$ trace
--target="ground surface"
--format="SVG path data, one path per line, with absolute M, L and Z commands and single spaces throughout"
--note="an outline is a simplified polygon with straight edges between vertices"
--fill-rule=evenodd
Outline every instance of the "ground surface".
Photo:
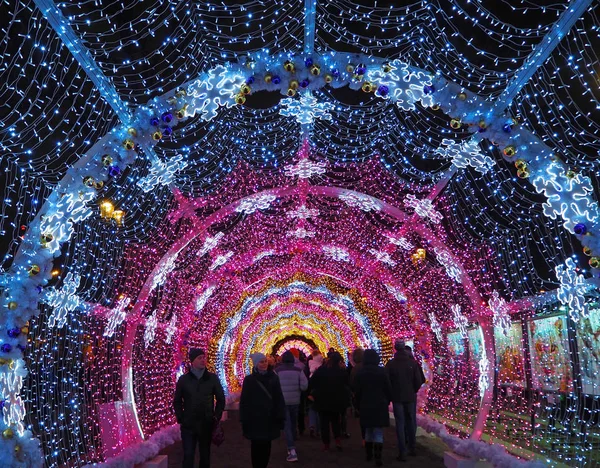
M 349 418 L 348 427 L 350 438 L 343 441 L 344 451 L 340 452 L 333 451 L 324 453 L 321 449 L 322 445 L 320 441 L 305 435 L 297 441 L 297 449 L 299 461 L 295 463 L 286 462 L 286 448 L 283 436 L 273 442 L 271 460 L 268 468 L 298 467 L 333 468 L 352 468 L 374 466 L 374 462 L 366 462 L 360 436 L 358 421 L 353 418 Z M 397 449 L 394 427 L 386 428 L 383 460 L 385 466 L 391 466 L 407 468 L 415 468 L 419 467 L 432 468 L 443 467 L 443 452 L 448 449 L 439 439 L 423 436 L 417 437 L 417 449 L 418 455 L 414 457 L 408 457 L 406 462 L 396 461 Z M 230 419 L 224 423 L 225 437 L 225 442 L 218 448 L 213 445 L 211 456 L 211 468 L 251 468 L 250 457 L 250 443 L 242 437 L 240 425 L 238 421 L 236 412 L 229 412 Z M 181 468 L 182 456 L 181 444 L 176 444 L 160 452 L 169 456 L 169 468 Z

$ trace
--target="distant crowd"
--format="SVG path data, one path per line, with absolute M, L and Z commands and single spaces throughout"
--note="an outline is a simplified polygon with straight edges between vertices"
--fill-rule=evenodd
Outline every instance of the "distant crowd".
M 359 418 L 366 461 L 374 460 L 375 466 L 382 466 L 383 428 L 390 425 L 389 411 L 390 403 L 393 409 L 398 447 L 398 461 L 405 461 L 407 455 L 416 455 L 416 422 L 417 392 L 425 381 L 422 367 L 413 356 L 411 348 L 398 339 L 394 345 L 396 353 L 384 368 L 380 366 L 380 357 L 376 350 L 357 348 L 349 355 L 347 365 L 339 352 L 330 347 L 326 356 L 316 349 L 307 357 L 294 348 L 278 357 L 257 353 L 251 355 L 253 370 L 243 381 L 239 409 L 243 435 L 251 442 L 252 468 L 267 468 L 270 459 L 272 441 L 279 438 L 283 429 L 287 446 L 287 462 L 297 462 L 299 457 L 295 441 L 299 434 L 305 433 L 307 417 L 310 437 L 321 439 L 324 451 L 332 450 L 332 433 L 335 451 L 343 451 L 342 439 L 348 438 L 347 419 L 350 410 Z M 192 468 L 197 445 L 200 453 L 200 468 L 209 468 L 211 440 L 225 407 L 223 388 L 216 375 L 206 370 L 206 355 L 202 349 L 191 349 L 189 355 L 191 363 L 190 371 L 179 378 L 175 392 L 174 405 L 177 420 L 181 427 L 184 455 L 183 468 Z

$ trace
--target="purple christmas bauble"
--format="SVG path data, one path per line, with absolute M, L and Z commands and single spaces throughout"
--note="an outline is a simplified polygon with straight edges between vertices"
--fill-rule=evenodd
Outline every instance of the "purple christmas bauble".
M 109 176 L 113 177 L 117 177 L 121 173 L 121 169 L 117 166 L 110 166 L 108 170 Z
M 161 115 L 161 117 L 162 121 L 168 124 L 169 123 L 173 120 L 173 114 L 169 112 L 166 112 Z
M 14 338 L 18 337 L 20 333 L 20 329 L 18 328 L 7 329 L 7 333 L 9 337 Z
M 310 83 L 308 79 L 305 79 L 300 82 L 300 87 L 304 88 L 308 87 Z
M 587 230 L 587 229 L 586 225 L 582 223 L 579 223 L 574 226 L 574 230 L 575 234 L 579 235 L 583 235 L 586 234 Z
M 332 76 L 338 78 L 340 75 L 340 73 L 338 69 L 333 69 L 331 72 Z
M 502 128 L 505 133 L 509 133 L 513 130 L 512 129 L 511 125 L 507 123 L 508 124 L 504 124 Z
M 158 118 L 157 117 L 153 117 L 150 121 L 150 124 L 153 126 L 158 126 L 160 122 Z
M 276 75 L 272 77 L 271 82 L 276 85 L 281 83 L 281 78 L 278 76 Z
M 382 96 L 387 96 L 389 92 L 389 90 L 388 86 L 384 85 L 380 85 L 377 90 L 377 93 Z
M 164 137 L 168 137 L 172 135 L 173 131 L 172 128 L 167 126 L 162 128 L 162 133 Z
M 312 66 L 313 65 L 313 61 L 312 58 L 309 58 L 305 59 L 305 67 L 308 68 Z
M 8 353 L 12 350 L 12 346 L 10 344 L 6 343 L 0 347 L 0 351 L 5 352 L 3 353 Z
M 246 79 L 246 84 L 250 85 L 254 83 L 255 79 L 254 76 L 251 76 Z
M 425 95 L 431 94 L 435 92 L 435 86 L 433 85 L 426 85 L 423 87 L 423 91 Z
M 355 72 L 358 75 L 364 75 L 366 72 L 366 67 L 362 65 L 360 65 L 356 67 Z

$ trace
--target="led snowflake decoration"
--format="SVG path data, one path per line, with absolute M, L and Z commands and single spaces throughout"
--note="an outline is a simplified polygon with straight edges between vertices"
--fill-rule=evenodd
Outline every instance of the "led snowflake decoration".
M 463 339 L 467 338 L 467 333 L 468 319 L 462 314 L 461 310 L 461 306 L 457 304 L 453 304 L 451 307 L 453 314 L 454 325 L 458 328 L 461 335 Z
M 339 195 L 339 198 L 345 202 L 349 206 L 361 209 L 363 211 L 368 212 L 373 211 L 377 211 L 381 210 L 382 206 L 380 202 L 376 199 L 367 195 L 347 192 L 346 192 Z
M 401 305 L 405 305 L 407 303 L 407 299 L 405 295 L 399 290 L 393 286 L 389 285 L 390 284 L 385 284 L 385 286 L 388 292 L 393 295 L 396 299 Z
M 130 303 L 132 299 L 125 297 L 118 300 L 116 306 L 110 310 L 107 316 L 108 322 L 104 331 L 103 336 L 108 337 L 112 337 L 116 331 L 117 328 L 122 324 L 125 319 L 126 315 L 126 308 Z
M 396 245 L 403 249 L 403 250 L 410 251 L 414 249 L 414 245 L 411 243 L 404 237 L 397 238 L 389 234 L 385 234 L 389 241 L 395 245 Z
M 370 249 L 369 251 L 372 255 L 376 257 L 377 261 L 379 261 L 388 265 L 392 267 L 396 266 L 396 262 L 392 260 L 392 259 L 389 254 L 389 253 L 376 250 L 377 249 Z
M 197 298 L 196 303 L 196 311 L 199 312 L 203 309 L 206 304 L 208 300 L 212 295 L 215 289 L 215 286 L 210 286 Z
M 145 193 L 152 191 L 157 185 L 169 185 L 174 182 L 175 174 L 188 166 L 188 162 L 183 160 L 183 155 L 179 154 L 163 162 L 162 160 L 158 159 L 153 160 L 148 174 L 137 182 L 137 184 Z
M 323 246 L 322 249 L 326 256 L 336 261 L 350 262 L 350 257 L 348 251 L 340 247 L 334 246 Z
M 208 269 L 212 271 L 223 265 L 233 256 L 233 252 L 229 250 L 226 254 L 217 256 L 212 263 Z
M 313 218 L 319 215 L 319 211 L 316 209 L 308 209 L 305 205 L 301 205 L 301 206 L 294 210 L 289 211 L 287 214 L 288 217 L 296 219 L 304 219 Z
M 153 311 L 152 315 L 146 320 L 146 324 L 143 338 L 144 338 L 145 349 L 154 341 L 158 320 L 156 315 L 156 311 Z
M 217 232 L 214 237 L 208 236 L 205 241 L 202 248 L 198 251 L 197 256 L 201 257 L 216 247 L 221 239 L 225 236 L 223 232 Z
M 453 140 L 445 139 L 442 140 L 442 147 L 436 149 L 435 153 L 447 158 L 452 158 L 454 167 L 461 168 L 472 167 L 478 172 L 485 174 L 496 164 L 492 158 L 482 153 L 478 141 L 472 138 L 463 142 L 457 142 Z
M 261 252 L 254 257 L 253 262 L 254 264 L 263 258 L 274 255 L 276 251 L 272 250 L 267 250 L 262 252 Z
M 418 200 L 414 195 L 408 194 L 405 200 L 405 205 L 414 209 L 416 214 L 422 218 L 427 218 L 431 220 L 434 224 L 438 224 L 443 218 L 442 214 L 435 210 L 433 206 L 432 201 L 429 199 Z
M 586 284 L 584 276 L 576 272 L 576 266 L 572 258 L 568 258 L 564 265 L 560 265 L 555 268 L 557 277 L 561 284 L 557 291 L 557 297 L 562 304 L 568 306 L 569 310 L 569 315 L 576 323 L 582 318 L 587 318 L 589 314 L 588 307 L 586 303 L 584 295 L 589 286 Z
M 165 333 L 165 341 L 167 344 L 171 344 L 172 340 L 173 337 L 177 329 L 176 326 L 177 318 L 176 314 L 173 314 L 169 323 L 166 328 Z
M 293 165 L 289 165 L 285 166 L 284 170 L 286 177 L 297 177 L 301 179 L 308 179 L 316 175 L 324 174 L 326 172 L 325 163 L 321 162 L 314 162 L 308 159 L 301 159 L 297 164 Z
M 244 213 L 248 215 L 253 213 L 258 210 L 263 209 L 267 209 L 271 204 L 277 197 L 272 194 L 259 194 L 250 196 L 242 200 L 238 206 L 237 206 L 235 211 L 240 213 Z
M 288 237 L 307 238 L 311 238 L 315 236 L 315 232 L 311 231 L 307 231 L 305 228 L 299 227 L 291 232 L 290 230 L 287 234 Z
M 331 120 L 332 117 L 329 111 L 335 108 L 334 103 L 324 102 L 320 102 L 309 92 L 305 92 L 300 97 L 300 99 L 288 98 L 281 100 L 282 109 L 278 112 L 282 115 L 289 117 L 295 117 L 298 123 L 303 124 L 312 124 L 315 119 Z
M 501 329 L 504 335 L 507 337 L 511 327 L 511 320 L 508 307 L 505 300 L 498 295 L 500 294 L 496 291 L 493 291 L 491 298 L 489 300 L 489 306 L 493 313 L 493 327 Z
M 449 277 L 450 277 L 455 281 L 459 283 L 461 282 L 462 269 L 453 259 L 448 251 L 435 247 L 434 250 L 437 259 L 440 264 L 443 265 Z
M 481 398 L 489 387 L 489 379 L 488 375 L 489 369 L 489 361 L 486 355 L 484 350 L 479 362 L 479 374 L 478 385 Z
M 65 324 L 69 313 L 80 307 L 85 307 L 87 310 L 87 305 L 75 294 L 80 284 L 81 276 L 75 276 L 70 272 L 66 276 L 61 289 L 52 289 L 46 293 L 43 302 L 54 308 L 48 320 L 49 327 L 55 327 L 62 328 Z
M 168 274 L 174 270 L 176 263 L 177 255 L 174 255 L 167 259 L 167 260 L 159 269 L 156 275 L 154 276 L 150 291 L 153 291 L 158 285 L 163 285 L 166 280 Z
M 539 193 L 543 193 L 547 198 L 547 202 L 543 204 L 544 214 L 553 220 L 560 216 L 564 221 L 564 227 L 574 234 L 574 227 L 577 223 L 587 221 L 594 223 L 600 218 L 598 203 L 590 196 L 593 192 L 593 186 L 590 178 L 577 173 L 572 177 L 567 177 L 565 167 L 557 162 L 552 162 L 544 171 L 540 171 L 536 176 L 531 178 L 531 182 Z
M 434 333 L 438 341 L 442 341 L 442 332 L 441 327 L 434 313 L 430 312 L 428 315 L 430 320 L 430 324 L 432 332 Z

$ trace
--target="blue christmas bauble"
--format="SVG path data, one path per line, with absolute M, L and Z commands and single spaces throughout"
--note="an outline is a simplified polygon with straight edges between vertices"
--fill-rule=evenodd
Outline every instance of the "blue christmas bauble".
M 579 223 L 574 226 L 574 230 L 575 234 L 579 235 L 583 235 L 586 234 L 587 230 L 587 229 L 586 225 L 582 223 Z

